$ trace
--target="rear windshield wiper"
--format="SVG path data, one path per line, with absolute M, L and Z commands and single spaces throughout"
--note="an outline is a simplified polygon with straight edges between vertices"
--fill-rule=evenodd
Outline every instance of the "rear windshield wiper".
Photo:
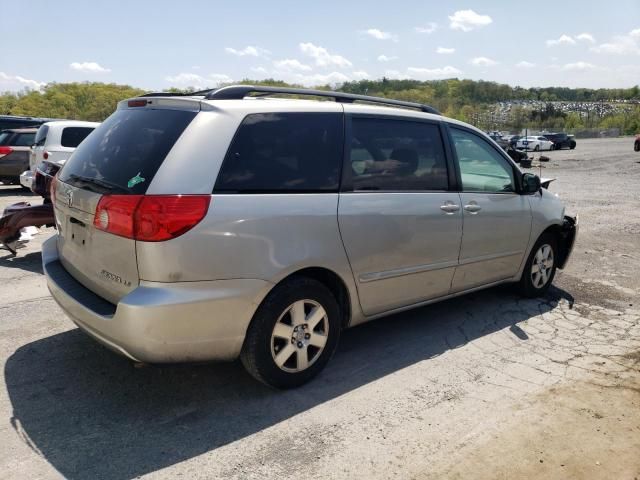
M 78 183 L 89 188 L 91 190 L 97 193 L 101 193 L 112 192 L 116 191 L 122 193 L 130 193 L 129 189 L 113 183 L 103 180 L 95 178 L 82 176 L 75 174 L 71 174 L 68 179 L 74 181 L 74 183 Z

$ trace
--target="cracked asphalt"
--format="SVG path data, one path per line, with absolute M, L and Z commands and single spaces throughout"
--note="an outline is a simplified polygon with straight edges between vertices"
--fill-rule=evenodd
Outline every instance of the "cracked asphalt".
M 544 299 L 521 299 L 507 285 L 393 316 L 345 331 L 337 354 L 320 377 L 299 390 L 276 392 L 254 382 L 238 363 L 139 367 L 109 352 L 77 330 L 48 295 L 40 264 L 39 246 L 53 231 L 44 230 L 14 258 L 0 251 L 0 359 L 2 363 L 0 401 L 0 478 L 226 478 L 236 479 L 411 478 L 601 478 L 632 479 L 640 477 L 640 201 L 640 154 L 633 153 L 631 138 L 580 140 L 575 151 L 550 152 L 541 176 L 558 178 L 549 188 L 565 199 L 569 213 L 580 213 L 581 230 L 570 266 L 556 277 L 555 286 Z M 25 198 L 18 188 L 0 186 L 0 208 Z

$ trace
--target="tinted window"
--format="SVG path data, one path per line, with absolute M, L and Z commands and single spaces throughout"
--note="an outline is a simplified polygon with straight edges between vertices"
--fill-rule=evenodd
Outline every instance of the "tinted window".
M 49 129 L 49 127 L 45 125 L 42 125 L 38 130 L 36 134 L 35 141 L 36 146 L 43 146 L 45 143 Z
M 6 145 L 12 136 L 12 132 L 10 131 L 4 131 L 0 132 L 0 146 L 5 145 Z
M 448 184 L 446 162 L 440 132 L 438 126 L 427 123 L 382 119 L 354 118 L 350 151 L 350 159 L 354 190 L 407 190 L 411 191 L 430 190 L 447 190 Z
M 493 147 L 487 141 L 472 133 L 451 127 L 451 133 L 455 147 L 460 168 L 463 191 L 498 192 L 511 192 L 515 191 L 512 167 L 504 157 Z
M 67 127 L 63 129 L 61 137 L 61 146 L 66 147 L 75 148 L 95 129 L 92 127 Z
M 35 138 L 35 133 L 19 133 L 12 141 L 13 145 L 18 146 L 29 146 L 33 145 Z
M 338 190 L 343 140 L 343 116 L 338 113 L 270 113 L 248 115 L 242 123 L 228 151 L 215 187 L 216 191 L 241 192 L 288 192 L 333 191 Z
M 60 179 L 65 182 L 82 186 L 78 176 L 99 179 L 119 187 L 125 192 L 143 195 L 169 151 L 196 114 L 196 112 L 144 108 L 118 110 L 106 120 L 79 146 L 60 172 Z

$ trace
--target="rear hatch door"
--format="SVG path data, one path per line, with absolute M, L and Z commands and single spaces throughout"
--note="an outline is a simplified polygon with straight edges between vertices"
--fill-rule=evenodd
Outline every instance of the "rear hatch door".
M 94 226 L 94 219 L 97 206 L 104 195 L 144 195 L 154 176 L 172 147 L 197 113 L 199 102 L 191 106 L 191 110 L 166 108 L 126 108 L 126 101 L 125 108 L 121 107 L 82 142 L 58 174 L 54 204 L 58 230 L 58 250 L 62 264 L 73 277 L 95 293 L 111 302 L 115 303 L 138 286 L 139 280 L 136 253 L 136 243 L 134 239 L 108 233 Z

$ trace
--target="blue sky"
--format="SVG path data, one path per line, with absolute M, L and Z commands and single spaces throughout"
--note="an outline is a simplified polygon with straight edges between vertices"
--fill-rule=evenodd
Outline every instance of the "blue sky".
M 168 2 L 140 0 L 95 2 L 70 0 L 1 0 L 3 48 L 0 60 L 0 91 L 36 88 L 48 82 L 93 81 L 124 83 L 148 89 L 191 86 L 204 87 L 242 78 L 276 78 L 309 85 L 379 77 L 432 79 L 456 77 L 489 80 L 520 86 L 629 87 L 640 83 L 640 0 L 596 1 L 547 1 L 527 2 L 487 1 L 346 1 L 215 1 Z

